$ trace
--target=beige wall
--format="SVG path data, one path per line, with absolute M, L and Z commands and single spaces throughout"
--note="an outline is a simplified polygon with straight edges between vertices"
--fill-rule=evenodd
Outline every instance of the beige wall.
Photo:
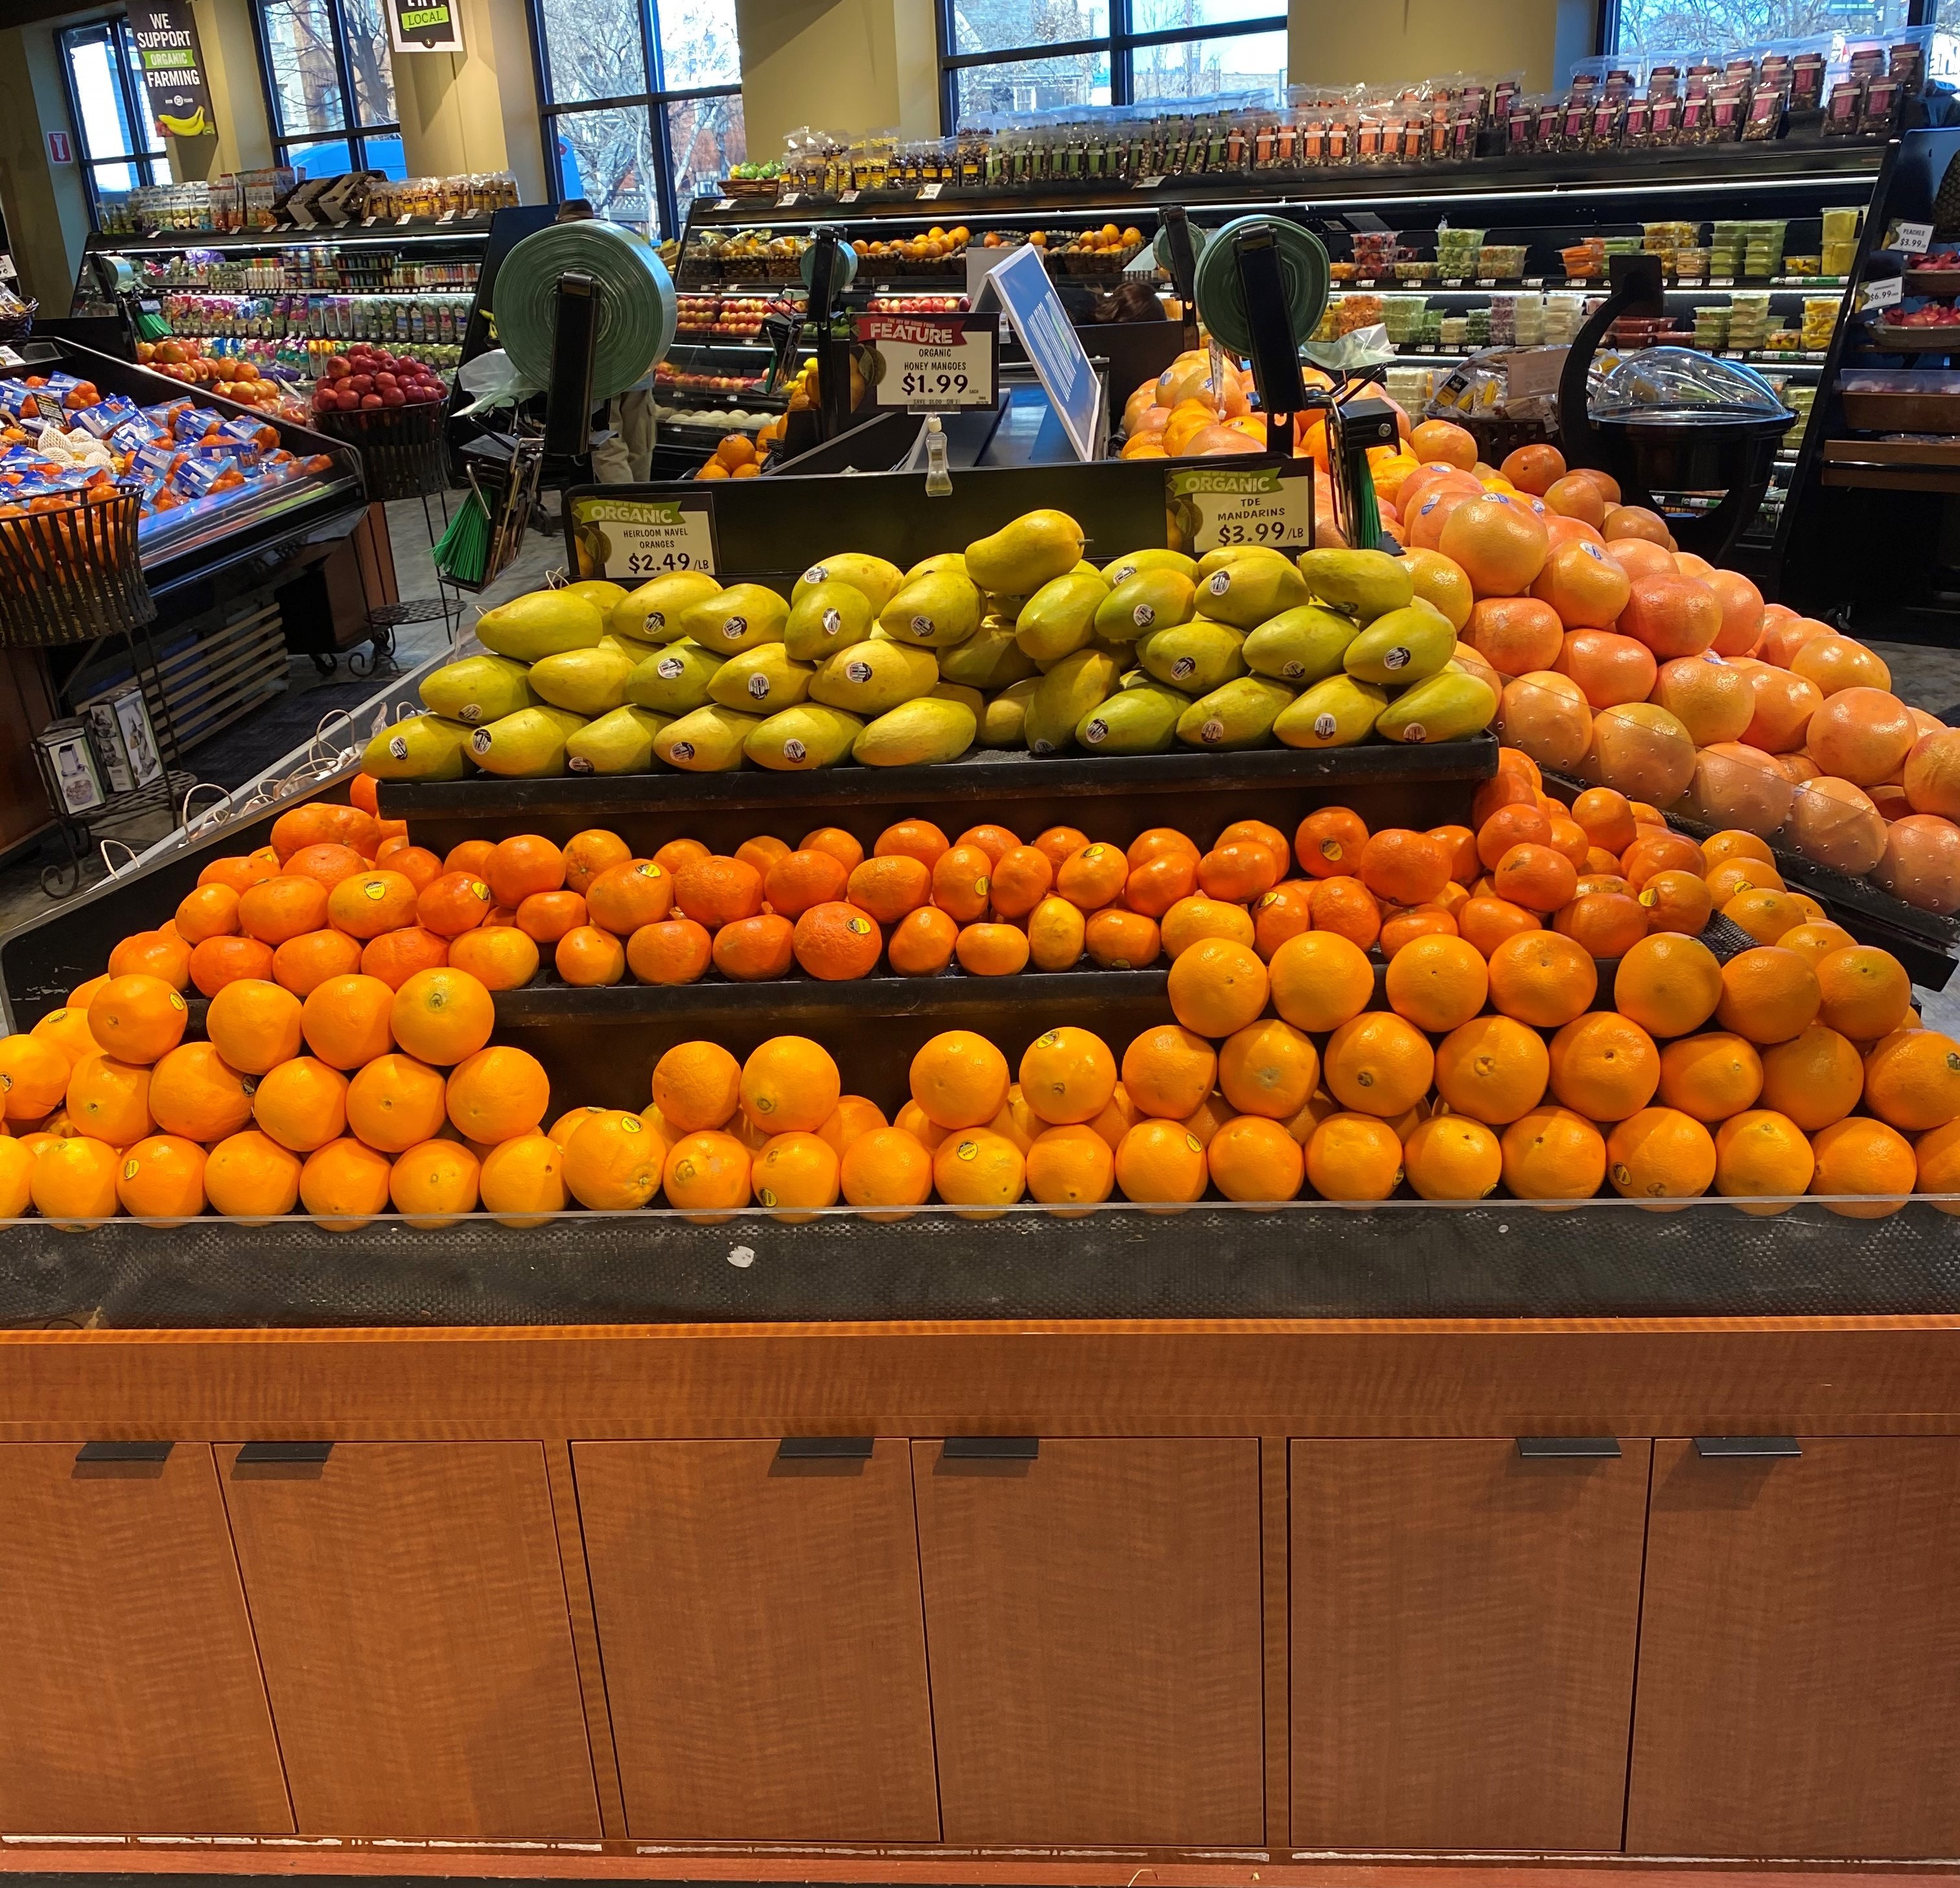
M 1570 60 L 1591 53 L 1592 0 L 1290 0 L 1290 76 L 1294 83 L 1393 82 L 1462 70 L 1498 75 L 1522 71 L 1527 91 L 1547 91 L 1563 82 Z
M 781 155 L 786 133 L 801 126 L 854 133 L 891 127 L 914 138 L 937 135 L 936 42 L 931 0 L 736 0 L 743 51 L 745 122 L 749 153 L 758 161 Z
M 0 202 L 23 293 L 40 301 L 43 311 L 54 318 L 67 315 L 88 222 L 85 192 L 78 160 L 62 166 L 49 164 L 45 134 L 53 129 L 73 137 L 53 27 L 47 24 L 0 30 Z
M 540 202 L 546 193 L 524 0 L 463 0 L 464 54 L 399 51 L 391 56 L 407 166 L 411 176 L 511 170 L 517 176 L 522 200 Z

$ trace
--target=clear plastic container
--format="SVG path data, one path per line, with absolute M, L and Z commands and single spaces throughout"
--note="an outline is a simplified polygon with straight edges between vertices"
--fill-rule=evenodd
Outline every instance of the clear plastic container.
M 1621 361 L 1599 379 L 1589 397 L 1589 410 L 1592 418 L 1671 423 L 1743 418 L 1772 419 L 1787 411 L 1770 381 L 1753 368 L 1690 349 L 1665 345 L 1645 349 Z

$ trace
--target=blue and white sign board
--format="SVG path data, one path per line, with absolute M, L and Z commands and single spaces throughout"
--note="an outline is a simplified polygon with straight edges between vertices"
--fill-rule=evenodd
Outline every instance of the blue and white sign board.
M 989 271 L 974 305 L 976 313 L 997 305 L 1006 313 L 1079 459 L 1087 463 L 1096 457 L 1096 426 L 1102 388 L 1044 266 L 1041 251 L 1030 244 L 1015 247 Z

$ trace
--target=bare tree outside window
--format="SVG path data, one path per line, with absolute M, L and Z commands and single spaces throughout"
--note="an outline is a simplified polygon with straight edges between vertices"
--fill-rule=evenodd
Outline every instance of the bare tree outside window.
M 1621 0 L 1618 11 L 1618 49 L 1659 52 L 1680 49 L 1725 49 L 1834 32 L 1882 32 L 1898 30 L 1906 23 L 1905 0 L 1870 0 L 1869 5 L 1843 0 Z
M 677 229 L 694 193 L 747 155 L 740 95 L 740 50 L 733 0 L 531 0 L 549 100 L 542 116 L 548 167 L 557 199 L 587 198 L 601 217 L 661 233 Z M 654 70 L 648 71 L 648 46 L 654 49 Z
M 354 167 L 401 177 L 404 170 L 385 8 L 387 0 L 256 0 L 255 14 L 275 148 L 281 159 L 318 175 Z

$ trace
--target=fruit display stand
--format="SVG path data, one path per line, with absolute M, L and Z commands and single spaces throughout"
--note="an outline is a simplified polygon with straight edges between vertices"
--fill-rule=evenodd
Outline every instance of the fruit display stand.
M 18 1753 L 0 1788 L 8 1853 L 69 1868 L 259 1870 L 743 1880 L 1320 1883 L 1498 1867 L 1937 1858 L 1960 1844 L 1950 1593 L 1960 1565 L 1960 1259 L 1948 1194 L 1893 1200 L 1812 1197 L 1084 1202 L 257 1214 L 65 1231 L 62 1211 L 0 1226 L 0 1496 Z M 1171 830 L 1195 854 L 1236 825 L 1335 817 L 1482 834 L 1529 778 L 1483 734 L 1452 740 L 1110 756 L 997 751 L 935 765 L 323 783 L 285 839 L 334 830 L 427 854 L 492 834 L 529 858 L 601 827 L 627 852 L 681 835 L 727 848 L 827 829 L 864 851 L 900 821 L 1096 833 L 1067 863 Z M 881 1111 L 899 1106 L 931 1040 L 971 1030 L 1007 1068 L 1068 1030 L 1122 1042 L 1178 1019 L 1182 957 L 1160 968 L 574 985 L 550 975 L 475 996 L 483 1034 L 530 1047 L 562 1107 L 637 1109 L 683 1038 L 725 1058 L 795 1036 Z M 784 580 L 846 544 L 907 562 L 993 540 L 1045 501 L 1080 526 L 1068 550 L 1121 558 L 1169 536 L 1161 470 L 1135 464 L 956 474 L 947 498 L 886 476 L 713 492 L 716 568 Z M 46 1022 L 131 934 L 223 906 L 224 871 L 272 839 L 291 801 L 168 853 L 0 944 L 16 1028 Z M 186 1005 L 186 1049 L 216 1048 L 230 985 Z M 390 898 L 393 874 L 353 869 L 327 895 Z
M 991 236 L 1008 246 L 1039 229 L 1052 244 L 1115 218 L 1153 237 L 1163 205 L 1182 205 L 1208 230 L 1249 212 L 1268 212 L 1301 222 L 1322 237 L 1335 266 L 1328 320 L 1330 333 L 1365 322 L 1394 320 L 1389 391 L 1418 415 L 1430 390 L 1488 338 L 1498 317 L 1516 323 L 1526 302 L 1548 342 L 1569 337 L 1586 296 L 1604 291 L 1604 266 L 1587 244 L 1640 244 L 1683 242 L 1680 228 L 1778 227 L 1783 240 L 1771 268 L 1752 272 L 1747 252 L 1669 268 L 1665 307 L 1672 330 L 1701 327 L 1707 345 L 1762 368 L 1803 412 L 1778 455 L 1770 495 L 1738 551 L 1737 565 L 1771 590 L 1796 540 L 1783 504 L 1810 428 L 1809 403 L 1844 323 L 1824 303 L 1843 304 L 1847 277 L 1786 270 L 1782 256 L 1822 256 L 1823 212 L 1862 212 L 1888 190 L 1900 142 L 1796 138 L 1412 166 L 1358 164 L 1293 176 L 1255 171 L 1104 184 L 1081 183 L 962 193 L 953 183 L 935 187 L 931 199 L 864 192 L 848 204 L 797 194 L 779 206 L 695 201 L 678 265 L 686 288 L 690 259 L 735 228 L 784 237 L 832 227 L 862 244 L 956 224 L 968 230 L 974 255 Z M 1764 323 L 1802 346 L 1726 346 L 1731 310 L 1761 300 Z M 861 256 L 855 295 L 908 279 Z M 1478 246 L 1438 245 L 1439 233 L 1463 237 L 1468 225 Z M 1118 405 L 1130 390 L 1112 374 L 1112 397 Z

